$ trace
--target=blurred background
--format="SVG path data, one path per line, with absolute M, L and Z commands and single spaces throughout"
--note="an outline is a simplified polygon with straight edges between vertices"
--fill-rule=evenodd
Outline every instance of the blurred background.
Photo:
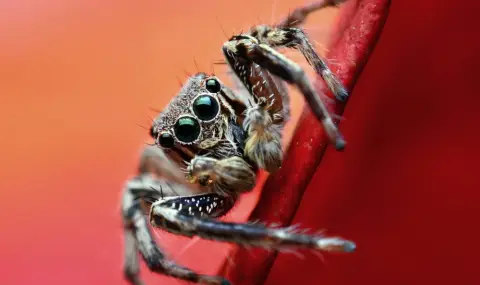
M 180 88 L 179 83 L 198 70 L 213 71 L 212 63 L 222 58 L 220 47 L 227 37 L 258 23 L 272 23 L 306 1 L 267 0 L 145 1 L 2 0 L 0 6 L 0 284 L 13 285 L 49 284 L 125 284 L 122 275 L 122 227 L 119 212 L 120 191 L 125 179 L 135 173 L 140 149 L 149 139 L 147 129 L 155 113 L 149 108 L 162 109 Z M 326 255 L 325 262 L 311 252 L 300 258 L 295 255 L 281 255 L 276 259 L 265 284 L 349 284 L 445 284 L 480 285 L 478 264 L 480 232 L 478 228 L 480 179 L 478 173 L 480 152 L 478 72 L 480 43 L 477 21 L 480 1 L 393 1 L 390 14 L 379 42 L 353 91 L 345 112 L 341 128 L 349 144 L 345 152 L 327 150 L 306 191 L 292 222 L 314 229 L 324 228 L 358 242 L 358 252 L 348 256 Z M 160 243 L 176 261 L 204 273 L 216 273 L 229 249 L 228 245 L 204 241 L 195 242 L 158 232 Z M 309 17 L 306 27 L 323 54 L 322 45 L 329 46 L 330 30 L 337 14 L 334 8 Z M 243 197 L 228 219 L 239 221 L 245 220 L 258 198 L 258 190 Z M 176 280 L 152 274 L 142 265 L 142 275 L 148 284 L 186 284 Z M 303 106 L 303 99 L 293 92 L 293 122 L 286 131 L 290 134 Z M 225 69 L 216 65 L 215 72 L 226 81 Z M 294 53 L 286 53 L 295 60 L 304 63 L 303 59 Z
M 122 275 L 122 229 L 119 210 L 120 191 L 125 179 L 135 173 L 140 148 L 149 140 L 147 128 L 155 114 L 150 108 L 162 109 L 180 88 L 180 82 L 198 70 L 217 73 L 223 80 L 229 81 L 223 66 L 213 66 L 213 62 L 222 59 L 221 46 L 228 37 L 255 24 L 272 23 L 279 20 L 296 7 L 309 2 L 280 0 L 248 1 L 121 1 L 8 0 L 0 2 L 0 148 L 2 152 L 0 172 L 0 267 L 1 285 L 53 284 L 125 284 Z M 229 245 L 174 237 L 159 232 L 161 244 L 176 261 L 205 273 L 215 273 L 229 250 Z M 328 42 L 330 27 L 337 13 L 336 9 L 327 9 L 310 16 L 306 28 L 318 45 L 320 53 Z M 229 218 L 238 221 L 245 220 L 259 195 L 256 191 L 243 197 Z M 171 278 L 150 274 L 143 265 L 142 275 L 149 284 L 186 284 Z M 293 92 L 293 120 L 287 130 L 287 142 L 304 101 Z M 293 53 L 286 54 L 303 64 L 303 58 Z

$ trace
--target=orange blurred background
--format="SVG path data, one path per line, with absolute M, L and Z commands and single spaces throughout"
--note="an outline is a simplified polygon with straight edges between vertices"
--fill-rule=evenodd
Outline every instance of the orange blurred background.
M 186 72 L 197 72 L 195 60 L 200 70 L 211 72 L 213 62 L 222 58 L 220 49 L 227 36 L 253 25 L 277 20 L 305 1 L 220 1 L 112 1 L 10 0 L 0 2 L 0 121 L 2 158 L 0 188 L 1 213 L 0 218 L 0 268 L 1 284 L 13 285 L 48 284 L 125 284 L 122 275 L 122 240 L 119 207 L 120 190 L 125 179 L 134 174 L 140 149 L 148 139 L 147 131 L 137 125 L 149 126 L 150 118 L 156 115 L 149 108 L 162 109 L 179 89 L 178 79 L 186 80 Z M 215 273 L 228 249 L 226 245 L 201 240 L 190 247 L 188 240 L 160 233 L 161 244 L 177 262 L 205 273 Z M 327 44 L 330 26 L 337 10 L 327 9 L 310 17 L 306 27 L 313 39 L 322 44 Z M 234 220 L 245 220 L 256 200 L 258 192 L 245 196 L 230 217 Z M 173 279 L 151 274 L 143 266 L 142 275 L 149 284 L 185 284 Z M 298 118 L 304 101 L 293 93 L 293 121 Z M 215 72 L 226 80 L 225 69 L 217 66 Z M 291 54 L 293 59 L 302 61 L 301 57 Z M 291 135 L 292 123 L 286 131 Z

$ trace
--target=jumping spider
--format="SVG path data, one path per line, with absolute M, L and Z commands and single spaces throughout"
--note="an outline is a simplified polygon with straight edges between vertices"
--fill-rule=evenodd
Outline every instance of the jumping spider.
M 253 27 L 249 32 L 234 36 L 222 46 L 226 62 L 240 83 L 245 87 L 244 92 L 235 93 L 213 75 L 199 73 L 189 78 L 179 93 L 155 120 L 149 132 L 156 144 L 146 147 L 141 156 L 138 175 L 127 181 L 123 194 L 122 207 L 125 230 L 125 275 L 128 281 L 135 285 L 144 284 L 139 276 L 138 251 L 152 271 L 195 283 L 227 285 L 231 283 L 222 277 L 203 275 L 169 261 L 153 239 L 148 223 L 169 232 L 189 237 L 198 236 L 206 239 L 274 249 L 292 247 L 331 251 L 352 252 L 355 248 L 355 243 L 336 237 L 328 237 L 297 232 L 292 228 L 271 227 L 256 223 L 229 223 L 214 219 L 225 215 L 233 206 L 239 194 L 249 191 L 255 186 L 256 171 L 260 168 L 272 173 L 281 166 L 282 158 L 281 136 L 283 128 L 289 117 L 289 102 L 285 81 L 298 87 L 314 113 L 321 122 L 329 138 L 337 149 L 344 148 L 344 142 L 324 105 L 304 72 L 299 66 L 274 49 L 278 47 L 294 48 L 300 51 L 338 99 L 345 100 L 349 94 L 315 51 L 303 31 L 297 27 L 311 11 L 341 3 L 342 1 L 322 1 L 297 9 L 278 25 Z M 145 217 L 149 212 L 149 222 Z

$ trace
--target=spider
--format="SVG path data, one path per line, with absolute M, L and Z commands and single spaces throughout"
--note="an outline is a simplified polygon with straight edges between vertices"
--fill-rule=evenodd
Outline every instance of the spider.
M 289 117 L 289 101 L 286 87 L 288 83 L 296 86 L 304 96 L 310 107 L 319 120 L 336 149 L 341 150 L 345 144 L 331 117 L 305 73 L 298 64 L 288 59 L 275 49 L 279 47 L 298 49 L 324 81 L 338 100 L 344 100 L 349 96 L 347 91 L 316 52 L 302 29 L 298 28 L 310 12 L 329 6 L 335 6 L 344 1 L 324 0 L 295 10 L 284 20 L 275 26 L 262 25 L 253 27 L 248 32 L 233 36 L 223 46 L 223 54 L 237 84 L 243 90 L 234 92 L 213 74 L 198 73 L 190 77 L 179 92 L 156 118 L 150 129 L 150 134 L 156 143 L 145 147 L 141 155 L 138 174 L 126 182 L 122 198 L 122 210 L 124 225 L 125 277 L 132 284 L 139 285 L 144 284 L 139 275 L 138 251 L 151 271 L 195 283 L 217 285 L 226 285 L 230 282 L 223 277 L 199 274 L 168 259 L 153 238 L 149 225 L 172 233 L 189 237 L 197 236 L 207 239 L 278 250 L 288 248 L 303 248 L 326 251 L 353 252 L 356 244 L 343 238 L 307 234 L 292 227 L 277 227 L 254 223 L 231 223 L 214 219 L 224 216 L 234 205 L 240 194 L 250 191 L 255 185 L 257 171 L 261 168 L 272 174 L 281 167 L 283 153 L 281 144 L 282 130 Z

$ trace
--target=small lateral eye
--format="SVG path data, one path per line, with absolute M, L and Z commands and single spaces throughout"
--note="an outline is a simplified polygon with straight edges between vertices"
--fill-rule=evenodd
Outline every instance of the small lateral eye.
M 206 80 L 206 89 L 211 93 L 217 93 L 221 90 L 221 86 L 219 82 L 215 79 L 213 78 Z
M 158 137 L 158 142 L 162 148 L 172 148 L 174 145 L 175 144 L 173 136 L 170 133 L 166 132 L 162 132 Z
M 193 111 L 198 118 L 202 121 L 209 121 L 214 119 L 219 114 L 220 108 L 218 102 L 213 96 L 209 95 L 201 95 L 197 97 L 196 98 L 193 103 L 192 106 Z
M 158 138 L 157 137 L 157 133 L 155 129 L 155 127 L 156 126 L 152 125 L 149 130 L 149 135 L 154 139 Z

